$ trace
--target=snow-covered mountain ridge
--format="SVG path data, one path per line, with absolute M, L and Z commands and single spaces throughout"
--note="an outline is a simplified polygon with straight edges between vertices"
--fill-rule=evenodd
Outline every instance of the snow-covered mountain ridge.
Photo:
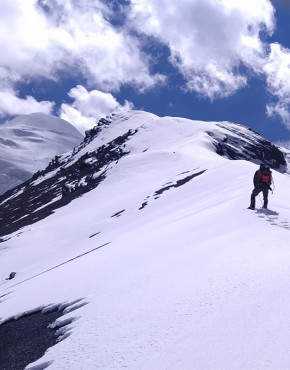
M 71 370 L 120 369 L 126 367 L 131 370 L 220 370 L 287 369 L 289 362 L 288 300 L 290 257 L 289 243 L 290 213 L 289 176 L 287 172 L 286 153 L 245 127 L 232 123 L 202 122 L 170 117 L 161 118 L 145 112 L 133 111 L 102 119 L 97 127 L 87 133 L 83 143 L 72 152 L 54 159 L 47 168 L 37 173 L 27 182 L 8 192 L 0 198 L 1 212 L 0 277 L 3 281 L 12 270 L 16 272 L 15 278 L 0 284 L 0 304 L 2 321 L 30 312 L 72 305 L 76 310 L 69 309 L 53 324 L 57 327 L 68 323 L 63 339 L 27 369 Z M 272 164 L 276 190 L 269 200 L 269 210 L 247 211 L 254 173 L 262 160 Z M 62 198 L 61 193 L 63 185 L 70 185 L 72 191 Z
M 56 156 L 71 150 L 81 142 L 84 137 L 71 124 L 58 118 L 40 113 L 35 113 L 27 115 L 20 116 L 0 126 L 0 154 L 1 158 L 0 163 L 0 194 L 27 180 L 37 171 L 46 167 L 50 160 Z
M 50 162 L 47 168 L 36 173 L 30 180 L 9 192 L 0 198 L 2 206 L 0 212 L 0 220 L 3 226 L 0 233 L 1 236 L 16 230 L 20 227 L 47 216 L 55 209 L 66 204 L 74 198 L 96 187 L 106 176 L 111 167 L 117 166 L 118 161 L 125 156 L 142 156 L 154 164 L 156 153 L 167 158 L 168 164 L 172 161 L 182 161 L 182 157 L 195 157 L 199 150 L 206 151 L 205 158 L 216 153 L 230 159 L 244 159 L 257 163 L 264 162 L 284 173 L 287 167 L 284 155 L 276 146 L 264 139 L 258 134 L 240 125 L 232 123 L 207 122 L 191 121 L 186 119 L 169 117 L 160 118 L 150 113 L 138 111 L 118 114 L 106 119 L 101 119 L 98 125 L 93 129 L 87 132 L 84 141 L 72 151 L 63 156 L 58 156 Z M 66 185 L 75 190 L 66 198 L 61 197 L 62 188 Z M 201 157 L 199 164 L 206 162 Z M 183 168 L 188 169 L 186 165 L 180 164 Z M 21 208 L 22 203 L 27 205 Z

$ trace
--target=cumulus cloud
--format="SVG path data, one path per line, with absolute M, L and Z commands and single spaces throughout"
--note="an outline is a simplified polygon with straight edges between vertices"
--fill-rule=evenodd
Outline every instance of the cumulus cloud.
M 278 141 L 274 143 L 275 145 L 279 147 L 284 148 L 290 151 L 290 141 Z
M 87 81 L 87 85 L 105 91 L 111 91 L 118 90 L 122 84 L 133 84 L 137 89 L 144 90 L 151 87 L 165 79 L 161 74 L 150 74 L 150 58 L 142 52 L 138 39 L 127 32 L 125 27 L 121 30 L 110 23 L 108 19 L 112 14 L 112 10 L 100 0 L 89 1 L 85 0 L 78 2 L 71 0 L 10 0 L 0 2 L 0 83 L 13 90 L 16 83 L 43 79 L 61 80 L 62 73 L 74 76 L 80 76 Z
M 256 0 L 249 6 L 248 2 L 237 0 L 222 0 L 218 1 L 206 0 L 184 0 L 180 1 L 170 0 L 132 0 L 131 22 L 136 26 L 142 23 L 142 31 L 159 39 L 169 47 L 171 54 L 171 61 L 180 71 L 186 79 L 188 89 L 211 99 L 229 96 L 247 84 L 247 77 L 239 71 L 242 66 L 248 68 L 256 73 L 260 72 L 266 52 L 264 45 L 260 37 L 260 32 L 271 34 L 274 28 L 274 8 L 269 0 Z
M 266 85 L 273 98 L 266 108 L 268 116 L 278 116 L 285 122 L 289 122 L 290 70 L 289 51 L 278 44 L 267 44 L 266 39 L 275 31 L 275 10 L 270 0 L 255 0 L 249 5 L 248 1 L 234 0 L 132 0 L 128 2 L 106 2 L 102 0 L 24 0 L 0 1 L 0 81 L 2 89 L 2 104 L 0 108 L 0 115 L 9 110 L 4 102 L 13 99 L 20 102 L 19 107 L 9 108 L 13 111 L 26 114 L 26 105 L 30 100 L 34 109 L 51 111 L 52 102 L 39 102 L 31 97 L 20 99 L 16 92 L 16 87 L 21 83 L 37 81 L 53 80 L 60 83 L 63 75 L 81 79 L 87 90 L 83 91 L 79 86 L 69 92 L 74 101 L 73 105 L 63 104 L 61 108 L 61 114 L 71 118 L 75 122 L 79 122 L 80 127 L 88 127 L 95 123 L 93 115 L 93 99 L 98 101 L 97 107 L 102 107 L 102 99 L 97 93 L 113 93 L 125 85 L 134 86 L 137 91 L 145 91 L 158 85 L 166 83 L 166 77 L 160 72 L 153 72 L 156 55 L 150 55 L 149 48 L 144 48 L 144 42 L 150 36 L 167 46 L 170 52 L 170 63 L 180 71 L 184 78 L 186 90 L 212 100 L 231 96 L 239 89 L 247 85 L 249 76 L 258 75 L 266 79 Z M 109 4 L 120 4 L 124 6 L 121 18 L 116 21 L 116 14 Z M 104 114 L 110 111 L 109 94 L 105 97 Z M 276 0 L 273 4 L 286 4 L 286 0 Z M 111 105 L 118 104 L 111 94 Z M 101 113 L 97 108 L 96 117 Z M 80 96 L 85 96 L 84 102 Z M 109 20 L 115 19 L 115 23 Z
M 278 116 L 285 125 L 290 129 L 290 112 L 289 114 L 290 105 L 279 101 L 275 103 L 271 103 L 267 104 L 266 108 L 266 112 L 267 116 L 271 117 L 275 117 Z
M 28 114 L 36 112 L 40 112 L 48 114 L 52 112 L 54 106 L 54 102 L 44 101 L 38 102 L 34 97 L 28 96 L 24 99 L 17 97 L 13 90 L 5 90 L 0 92 L 0 117 L 11 116 L 15 116 L 23 114 Z
M 266 61 L 264 65 L 264 71 L 269 91 L 274 97 L 275 101 L 267 105 L 266 110 L 267 114 L 271 117 L 275 116 L 279 116 L 284 123 L 290 128 L 290 58 L 290 50 L 281 46 L 281 45 L 275 43 L 270 45 L 270 52 Z
M 84 87 L 79 85 L 69 91 L 69 96 L 74 100 L 72 104 L 62 104 L 60 113 L 60 117 L 71 123 L 82 133 L 96 125 L 99 119 L 113 112 L 117 112 L 129 110 L 133 108 L 133 104 L 127 101 L 122 105 L 114 98 L 112 94 L 96 90 L 89 91 Z

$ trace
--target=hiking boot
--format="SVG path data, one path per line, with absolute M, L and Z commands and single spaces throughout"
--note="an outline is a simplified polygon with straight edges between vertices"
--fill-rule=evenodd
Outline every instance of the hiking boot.
M 267 205 L 263 205 L 262 209 L 263 207 L 263 209 L 267 209 Z
M 248 209 L 255 210 L 255 206 L 250 205 L 248 208 Z

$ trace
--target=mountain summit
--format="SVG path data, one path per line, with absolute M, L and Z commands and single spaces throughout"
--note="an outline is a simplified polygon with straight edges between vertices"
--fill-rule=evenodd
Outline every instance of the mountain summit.
M 83 137 L 71 124 L 59 118 L 41 113 L 34 113 L 28 115 L 20 116 L 0 126 L 0 157 L 1 155 L 0 166 L 1 171 L 0 178 L 0 194 L 30 178 L 35 172 L 45 167 L 51 159 L 72 149 L 82 141 Z
M 29 366 L 35 358 L 26 360 L 27 369 L 122 369 L 138 370 L 269 369 L 286 369 L 289 363 L 288 297 L 290 260 L 289 255 L 290 205 L 288 160 L 289 154 L 242 125 L 228 122 L 205 122 L 173 117 L 160 117 L 146 112 L 132 111 L 101 119 L 96 127 L 86 133 L 84 140 L 72 151 L 51 160 L 47 167 L 35 173 L 31 178 L 0 197 L 1 252 L 0 288 L 2 328 L 36 312 L 48 313 L 56 310 L 63 314 L 48 326 L 57 329 L 58 343 Z M 274 193 L 269 196 L 269 209 L 248 210 L 254 173 L 261 162 L 271 165 L 274 179 Z M 9 348 L 13 353 L 18 344 L 18 332 Z M 38 343 L 32 340 L 31 347 Z

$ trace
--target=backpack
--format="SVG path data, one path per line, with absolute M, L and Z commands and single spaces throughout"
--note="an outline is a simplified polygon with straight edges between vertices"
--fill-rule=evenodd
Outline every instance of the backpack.
M 271 171 L 267 170 L 260 170 L 260 186 L 267 185 L 268 187 L 271 183 Z

